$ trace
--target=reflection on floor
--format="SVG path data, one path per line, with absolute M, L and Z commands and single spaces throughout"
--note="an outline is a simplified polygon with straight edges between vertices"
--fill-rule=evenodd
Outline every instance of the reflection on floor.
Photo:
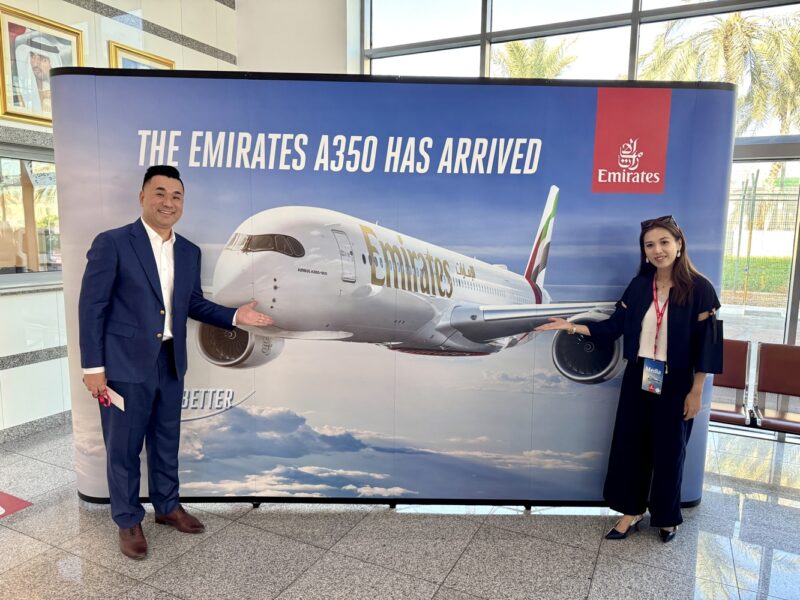
M 615 520 L 607 509 L 535 509 L 529 513 L 507 507 L 400 507 L 395 512 L 383 506 L 272 504 L 255 509 L 246 504 L 204 504 L 190 507 L 208 526 L 205 535 L 185 535 L 155 523 L 149 511 L 143 525 L 151 546 L 148 559 L 136 562 L 122 557 L 116 549 L 116 532 L 106 507 L 81 503 L 77 500 L 69 430 L 61 429 L 0 446 L 0 490 L 32 501 L 34 505 L 0 520 L 0 598 L 94 598 L 167 599 L 272 598 L 289 599 L 338 598 L 379 600 L 391 598 L 452 600 L 517 598 L 544 599 L 738 598 L 743 600 L 800 599 L 800 446 L 712 432 L 706 463 L 706 485 L 702 505 L 685 511 L 685 522 L 672 544 L 661 544 L 656 531 L 647 527 L 623 541 L 607 542 L 602 536 Z

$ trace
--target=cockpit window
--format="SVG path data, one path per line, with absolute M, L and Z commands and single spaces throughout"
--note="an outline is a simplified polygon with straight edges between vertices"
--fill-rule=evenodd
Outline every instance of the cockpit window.
M 250 252 L 269 251 L 276 251 L 276 235 L 272 234 L 266 234 L 264 235 L 260 235 L 250 236 L 245 248 L 245 250 Z
M 272 251 L 281 253 L 291 257 L 302 257 L 306 254 L 304 248 L 300 242 L 294 238 L 283 234 L 272 234 L 250 235 L 237 233 L 232 236 L 225 249 L 247 252 L 259 252 Z
M 233 250 L 241 250 L 247 240 L 248 236 L 244 234 L 239 233 L 235 233 L 231 238 L 226 246 L 226 249 Z

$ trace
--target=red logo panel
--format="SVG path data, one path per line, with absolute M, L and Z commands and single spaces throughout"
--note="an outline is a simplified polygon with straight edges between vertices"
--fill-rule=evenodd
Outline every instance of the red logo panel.
M 600 88 L 598 92 L 592 192 L 663 194 L 666 164 L 671 97 L 671 89 L 609 88 Z

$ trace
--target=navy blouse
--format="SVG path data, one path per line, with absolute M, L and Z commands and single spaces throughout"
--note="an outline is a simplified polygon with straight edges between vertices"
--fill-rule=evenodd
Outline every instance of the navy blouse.
M 690 370 L 694 372 L 721 373 L 723 337 L 718 335 L 716 317 L 698 321 L 698 314 L 718 309 L 720 305 L 717 295 L 711 283 L 704 276 L 696 276 L 691 296 L 684 306 L 672 303 L 673 293 L 670 289 L 669 316 L 667 322 L 667 368 L 673 370 Z M 623 357 L 629 361 L 637 361 L 642 321 L 653 300 L 652 287 L 652 275 L 638 275 L 631 281 L 617 305 L 615 311 L 608 320 L 586 324 L 593 338 L 610 343 L 623 334 Z

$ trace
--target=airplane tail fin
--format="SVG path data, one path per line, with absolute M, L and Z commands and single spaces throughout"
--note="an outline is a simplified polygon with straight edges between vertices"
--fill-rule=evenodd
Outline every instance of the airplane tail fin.
M 552 185 L 547 199 L 534 244 L 524 275 L 532 287 L 536 303 L 542 303 L 542 287 L 544 283 L 545 270 L 548 257 L 554 222 L 555 213 L 558 202 L 559 190 L 558 186 Z

